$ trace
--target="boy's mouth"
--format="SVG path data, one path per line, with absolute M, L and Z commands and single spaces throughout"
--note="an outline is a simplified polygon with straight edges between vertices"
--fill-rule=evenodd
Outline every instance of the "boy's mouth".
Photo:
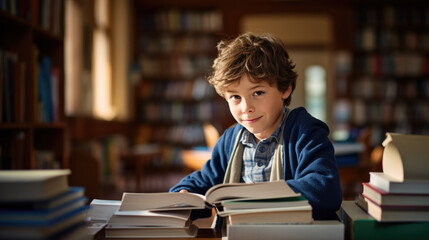
M 243 122 L 246 123 L 250 124 L 255 122 L 259 120 L 261 117 L 262 119 L 262 116 L 260 117 L 249 119 L 242 119 Z

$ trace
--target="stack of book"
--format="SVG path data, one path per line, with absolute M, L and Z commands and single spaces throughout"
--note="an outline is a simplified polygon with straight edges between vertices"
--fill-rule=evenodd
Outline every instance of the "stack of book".
M 261 186 L 272 192 L 281 192 L 285 195 L 281 197 L 270 196 L 256 197 L 248 199 L 224 200 L 216 203 L 216 207 L 218 215 L 226 218 L 226 235 L 229 240 L 240 239 L 260 240 L 265 239 L 284 239 L 285 235 L 293 239 L 344 239 L 344 225 L 338 221 L 314 221 L 312 215 L 312 208 L 308 201 L 300 194 L 295 192 L 289 187 L 285 181 L 280 181 Z
M 345 239 L 356 240 L 366 240 L 370 239 L 385 240 L 422 239 L 429 239 L 429 222 L 379 222 L 371 216 L 364 210 L 357 205 L 355 200 L 350 201 L 343 201 L 341 209 L 342 220 L 345 226 Z
M 357 201 L 359 205 L 369 213 L 372 217 L 381 222 L 406 222 L 429 221 L 429 166 L 427 163 L 427 156 L 429 156 L 429 136 L 387 133 L 385 141 L 383 143 L 384 149 L 382 162 L 383 168 L 383 172 L 370 172 L 370 182 L 363 182 L 363 191 Z
M 401 134 L 387 133 L 385 141 L 383 143 L 384 149 L 382 162 L 383 168 L 383 172 L 370 172 L 370 182 L 363 182 L 363 192 L 356 201 L 347 201 L 342 204 L 342 218 L 346 226 L 346 238 L 351 239 L 429 239 L 429 198 L 429 165 L 425 163 L 429 152 L 428 144 L 429 142 L 429 136 L 407 135 Z
M 68 177 L 70 170 L 65 169 L 63 170 L 10 170 L 0 171 L 0 239 L 72 239 L 74 238 L 85 239 L 85 221 L 87 206 L 85 206 L 87 199 L 84 195 L 84 189 L 80 187 L 69 187 L 68 182 Z
M 159 238 L 182 237 L 195 237 L 198 231 L 197 227 L 192 224 L 190 216 L 191 214 L 191 209 L 182 209 L 174 204 L 167 208 L 159 207 L 158 202 L 162 204 L 169 200 L 179 193 L 168 196 L 162 194 L 152 193 L 124 193 L 121 201 L 118 206 L 116 201 L 107 202 L 106 200 L 98 200 L 90 205 L 94 205 L 94 210 L 90 211 L 93 219 L 98 220 L 106 219 L 105 238 Z M 106 208 L 107 216 L 96 209 Z M 107 209 L 108 205 L 111 208 Z
M 97 199 L 93 199 L 90 204 L 90 208 L 87 212 L 87 216 L 88 220 L 94 222 L 107 223 L 108 221 L 111 217 L 119 208 L 121 204 L 121 200 L 109 200 Z
M 191 193 L 124 193 L 120 208 L 112 216 L 106 229 L 106 237 L 176 237 L 190 235 L 188 228 L 197 230 L 189 220 L 191 210 L 215 208 L 218 216 L 227 219 L 226 235 L 229 239 L 283 239 L 285 235 L 297 236 L 297 239 L 313 239 L 320 236 L 313 233 L 322 231 L 326 239 L 343 239 L 344 233 L 344 225 L 338 221 L 314 222 L 312 216 L 312 208 L 306 199 L 292 190 L 285 181 L 275 181 L 250 184 L 241 183 L 221 184 L 212 187 L 203 195 Z M 170 232 L 167 236 L 160 234 Z M 177 226 L 176 230 L 170 227 Z

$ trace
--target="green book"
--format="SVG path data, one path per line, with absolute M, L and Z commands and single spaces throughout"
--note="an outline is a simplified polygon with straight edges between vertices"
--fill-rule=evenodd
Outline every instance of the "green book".
M 308 200 L 300 194 L 299 196 L 287 197 L 276 198 L 266 199 L 246 200 L 222 201 L 221 203 L 222 207 L 226 210 L 251 209 L 260 208 L 269 208 L 290 207 L 305 206 L 309 205 Z
M 388 222 L 390 223 L 379 222 L 370 216 L 353 201 L 343 201 L 341 209 L 342 219 L 345 225 L 345 239 L 356 240 L 364 240 L 375 239 L 379 240 L 386 239 L 390 240 L 401 239 L 429 239 L 429 222 Z

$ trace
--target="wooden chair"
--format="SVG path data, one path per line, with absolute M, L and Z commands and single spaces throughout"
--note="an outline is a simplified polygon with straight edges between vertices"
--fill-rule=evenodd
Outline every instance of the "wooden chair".
M 218 131 L 212 124 L 207 122 L 203 126 L 204 134 L 208 149 L 206 150 L 186 150 L 182 151 L 181 155 L 185 166 L 189 172 L 197 170 L 201 170 L 206 161 L 211 158 L 212 149 L 216 143 L 220 136 Z

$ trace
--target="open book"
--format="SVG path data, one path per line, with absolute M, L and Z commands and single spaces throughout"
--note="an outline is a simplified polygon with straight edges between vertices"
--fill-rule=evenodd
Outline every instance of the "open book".
M 225 200 L 239 200 L 262 199 L 296 197 L 300 196 L 300 194 L 295 192 L 289 187 L 285 181 L 281 180 L 282 181 L 256 183 L 252 184 L 239 183 L 225 184 L 220 184 L 212 187 L 203 195 L 192 193 L 173 193 L 169 192 L 155 193 L 123 193 L 122 203 L 118 211 L 155 210 L 167 210 L 190 209 L 203 209 Z
M 419 135 L 412 135 L 393 133 L 387 133 L 386 138 L 383 143 L 384 149 L 382 163 L 384 173 L 396 179 L 400 182 L 407 180 L 429 180 L 429 166 L 428 162 L 429 156 L 429 136 Z

